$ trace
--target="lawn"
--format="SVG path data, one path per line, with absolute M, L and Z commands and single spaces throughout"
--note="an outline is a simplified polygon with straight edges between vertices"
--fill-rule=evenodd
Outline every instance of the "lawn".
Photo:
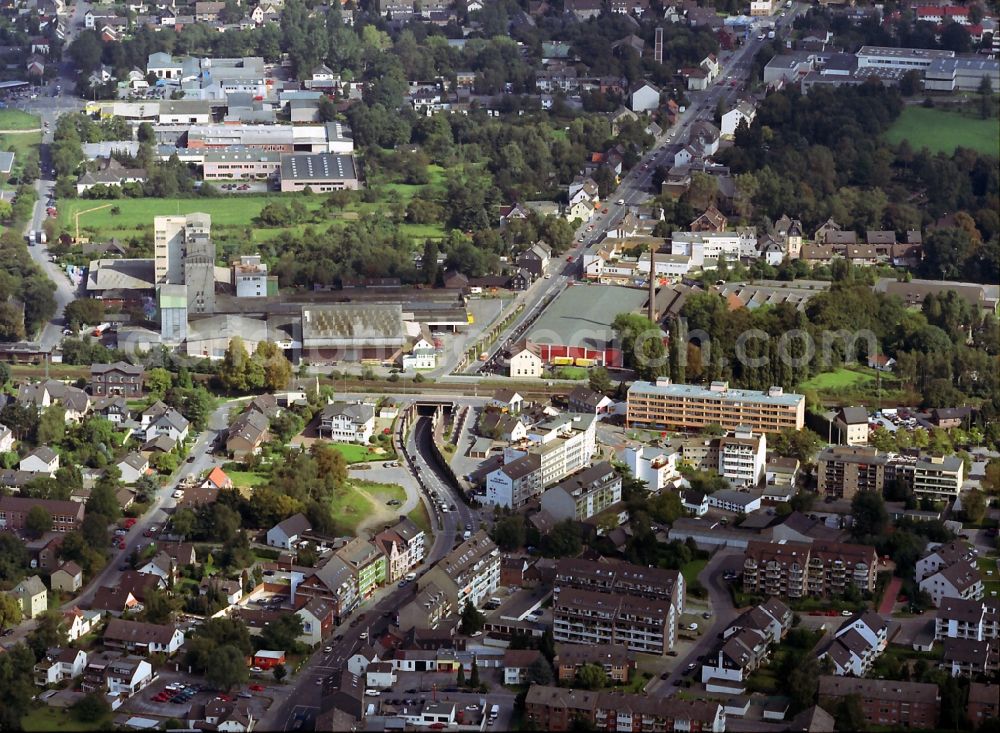
M 1000 596 L 1000 569 L 997 558 L 989 557 L 979 557 L 978 564 L 983 579 L 984 589 L 984 598 L 987 600 Z
M 22 133 L 0 134 L 0 150 L 7 151 L 13 151 L 15 154 L 15 164 L 16 166 L 19 158 L 21 158 L 21 163 L 31 149 L 36 148 L 41 144 L 41 132 L 26 132 Z
M 331 446 L 342 454 L 345 458 L 348 464 L 371 461 L 388 460 L 394 457 L 394 453 L 388 449 L 367 446 L 356 444 L 336 443 L 332 443 Z
M 186 214 L 196 212 L 208 213 L 211 217 L 213 226 L 252 226 L 251 220 L 258 215 L 261 209 L 270 201 L 281 202 L 281 197 L 263 196 L 227 196 L 214 198 L 119 199 L 111 202 L 111 206 L 79 216 L 81 228 L 105 232 L 121 230 L 133 230 L 152 225 L 154 216 Z M 71 228 L 76 212 L 94 208 L 108 202 L 80 199 L 68 199 L 59 203 L 60 215 L 63 225 Z M 111 213 L 116 206 L 120 213 Z M 316 197 L 317 205 L 323 199 Z
M 238 488 L 255 488 L 265 485 L 269 481 L 269 477 L 261 473 L 253 471 L 231 470 L 226 470 L 226 473 L 233 482 L 234 486 Z
M 429 515 L 423 502 L 418 502 L 417 507 L 406 516 L 419 528 L 429 535 L 431 532 L 431 524 Z
M 45 705 L 35 705 L 27 715 L 21 721 L 24 731 L 36 731 L 70 730 L 81 731 L 91 731 L 106 730 L 110 728 L 110 715 L 107 719 L 94 722 L 80 722 L 70 711 L 51 708 Z
M 697 559 L 691 561 L 682 567 L 681 572 L 685 581 L 685 587 L 689 588 L 697 582 L 698 575 L 708 563 L 708 559 Z
M 40 118 L 36 115 L 27 113 L 20 110 L 7 108 L 8 109 L 0 109 L 0 130 L 36 130 L 40 129 Z
M 331 501 L 331 513 L 338 523 L 339 527 L 355 533 L 362 524 L 377 525 L 397 516 L 396 507 L 387 506 L 386 502 L 390 500 L 405 501 L 406 496 L 404 488 L 394 484 L 386 484 L 352 479 L 343 487 L 336 491 Z
M 805 389 L 822 390 L 851 388 L 861 386 L 874 381 L 874 376 L 847 368 L 841 368 L 836 370 L 819 374 L 804 382 L 799 386 Z
M 914 149 L 926 148 L 933 152 L 944 152 L 950 154 L 958 147 L 967 147 L 995 157 L 1000 156 L 1000 121 L 993 119 L 984 120 L 944 110 L 908 105 L 885 134 L 886 141 L 896 145 L 906 138 Z

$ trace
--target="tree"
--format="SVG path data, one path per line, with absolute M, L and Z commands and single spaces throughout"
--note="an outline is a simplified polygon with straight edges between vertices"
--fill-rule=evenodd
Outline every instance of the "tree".
M 80 722 L 89 723 L 94 723 L 104 720 L 111 712 L 111 707 L 104 695 L 99 692 L 94 692 L 87 695 L 74 704 L 72 708 L 74 717 Z
M 653 380 L 667 371 L 666 355 L 662 333 L 659 327 L 647 318 L 638 314 L 622 313 L 615 318 L 612 326 L 619 341 L 625 366 L 635 370 L 640 379 Z
M 38 538 L 48 531 L 52 529 L 52 518 L 48 511 L 42 506 L 38 505 L 31 507 L 25 519 L 25 528 L 33 537 Z
M 542 656 L 540 656 L 529 665 L 528 672 L 528 677 L 531 684 L 550 685 L 554 682 L 554 676 L 552 668 L 548 661 Z
M 457 671 L 456 682 L 459 686 L 466 686 L 466 677 L 465 673 L 464 664 L 460 664 Z
M 602 394 L 609 392 L 612 388 L 612 383 L 607 369 L 603 367 L 595 367 L 591 369 L 589 376 L 589 386 L 591 390 Z
M 841 698 L 834 710 L 835 725 L 836 731 L 864 731 L 866 727 L 866 722 L 860 696 L 853 693 Z
M 545 555 L 552 557 L 565 557 L 578 555 L 583 547 L 579 529 L 573 520 L 567 519 L 555 525 L 550 533 L 544 536 L 542 542 L 542 550 Z
M 480 686 L 480 675 L 478 665 L 474 656 L 471 665 L 471 672 L 469 682 L 470 687 L 477 688 Z
M 283 679 L 287 676 L 287 668 L 283 665 L 278 665 L 273 668 L 272 673 L 274 678 L 277 683 L 281 683 Z
M 272 392 L 284 389 L 288 384 L 291 378 L 291 364 L 277 345 L 271 342 L 260 342 L 255 351 L 253 361 L 260 363 L 263 369 L 263 387 L 267 390 Z
M 36 659 L 42 659 L 47 649 L 62 646 L 68 643 L 68 638 L 61 614 L 55 611 L 47 611 L 36 618 L 36 628 L 26 637 L 26 642 L 35 654 Z
M 21 623 L 22 617 L 22 609 L 20 603 L 14 596 L 7 593 L 0 593 L 0 629 L 12 628 Z
M 293 652 L 301 646 L 297 638 L 303 634 L 302 618 L 294 613 L 285 613 L 272 621 L 265 626 L 260 636 L 262 648 Z
M 484 616 L 468 599 L 461 613 L 461 619 L 460 630 L 462 634 L 469 635 L 482 630 L 486 620 Z
M 152 395 L 162 399 L 167 393 L 173 384 L 173 375 L 166 369 L 161 367 L 157 367 L 148 370 L 145 375 L 144 380 L 147 391 Z
M 792 668 L 787 677 L 786 688 L 794 706 L 799 710 L 804 709 L 812 704 L 817 690 L 819 674 L 819 661 L 807 650 L 805 656 Z
M 104 320 L 105 312 L 105 306 L 102 300 L 87 298 L 82 298 L 73 301 L 66 306 L 64 316 L 67 327 L 77 332 L 85 325 L 95 326 Z
M 984 494 L 978 490 L 974 489 L 965 493 L 961 499 L 962 507 L 967 523 L 974 525 L 980 525 L 985 517 L 987 509 L 987 503 Z
M 121 516 L 121 509 L 116 495 L 118 488 L 114 483 L 101 479 L 94 487 L 86 503 L 87 515 L 98 514 L 105 518 L 107 523 L 116 519 Z
M 429 238 L 425 240 L 421 265 L 423 276 L 423 281 L 432 287 L 436 284 L 438 275 L 438 265 L 437 261 L 438 255 L 438 248 L 436 240 Z
M 217 648 L 212 658 L 212 662 L 205 670 L 206 679 L 212 687 L 222 690 L 228 690 L 243 683 L 248 679 L 249 673 L 243 652 L 235 646 L 227 644 Z
M 523 546 L 526 539 L 526 529 L 523 516 L 519 514 L 502 517 L 495 523 L 492 535 L 494 540 L 500 548 L 506 551 L 513 551 Z
M 60 404 L 53 404 L 43 410 L 38 420 L 37 441 L 43 445 L 48 445 L 61 443 L 66 433 L 65 409 Z
M 10 381 L 11 373 L 10 369 L 8 365 L 0 362 L 0 387 L 4 386 Z
M 888 515 L 884 500 L 880 494 L 874 491 L 860 491 L 855 495 L 851 505 L 851 513 L 853 517 L 852 534 L 855 538 L 876 537 L 882 534 L 888 528 Z
M 577 685 L 582 688 L 590 690 L 597 690 L 603 688 L 607 683 L 607 675 L 602 666 L 595 664 L 583 664 L 577 672 L 576 679 Z

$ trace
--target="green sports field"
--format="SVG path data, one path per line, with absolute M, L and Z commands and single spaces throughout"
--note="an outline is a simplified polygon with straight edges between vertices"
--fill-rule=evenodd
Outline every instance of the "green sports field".
M 17 109 L 0 109 L 0 130 L 36 130 L 41 128 L 40 118 L 36 115 L 30 114 Z
M 956 147 L 967 147 L 995 157 L 1000 157 L 1000 120 L 993 118 L 984 120 L 940 109 L 908 106 L 885 134 L 886 141 L 896 145 L 906 138 L 914 149 L 926 148 L 932 152 L 952 153 Z
M 251 221 L 269 201 L 282 201 L 278 197 L 258 196 L 228 196 L 216 198 L 121 199 L 111 201 L 80 199 L 59 200 L 60 213 L 64 226 L 72 228 L 75 214 L 108 204 L 105 208 L 82 214 L 79 220 L 81 230 L 88 229 L 105 233 L 124 230 L 137 230 L 144 227 L 152 227 L 153 217 L 160 215 L 181 215 L 202 211 L 212 217 L 213 226 L 253 226 Z M 116 206 L 119 213 L 111 213 Z M 317 205 L 322 201 L 317 197 Z

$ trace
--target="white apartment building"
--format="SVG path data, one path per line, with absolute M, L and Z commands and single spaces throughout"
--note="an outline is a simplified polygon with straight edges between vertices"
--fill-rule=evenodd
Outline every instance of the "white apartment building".
M 624 452 L 625 462 L 636 479 L 646 482 L 649 491 L 656 492 L 663 490 L 671 480 L 678 476 L 677 465 L 677 451 L 671 448 L 661 448 L 654 446 L 646 446 L 639 448 L 626 448 Z
M 970 600 L 951 598 L 943 601 L 936 612 L 934 640 L 941 640 L 947 638 L 983 641 L 1000 637 L 1000 609 L 995 601 Z
M 477 534 L 457 547 L 423 575 L 419 582 L 420 591 L 429 586 L 435 586 L 445 592 L 451 602 L 455 613 L 460 613 L 468 601 L 476 607 L 481 607 L 487 598 L 494 594 L 499 585 L 500 573 L 500 553 L 498 548 L 484 531 L 480 530 Z
M 184 260 L 188 246 L 197 241 L 204 241 L 210 237 L 211 227 L 211 216 L 204 213 L 194 213 L 182 216 L 154 216 L 154 274 L 156 283 L 183 284 L 185 280 L 184 271 Z
M 736 261 L 743 257 L 755 258 L 758 256 L 756 230 L 748 227 L 734 231 L 716 232 L 672 232 L 671 254 L 690 257 L 691 267 L 715 267 L 720 257 L 724 257 L 728 262 Z
M 529 453 L 517 457 L 489 474 L 486 481 L 486 504 L 518 509 L 541 493 L 543 489 L 540 470 L 541 460 L 539 454 Z
M 268 267 L 262 260 L 260 255 L 243 255 L 233 266 L 233 282 L 236 292 L 236 296 L 240 298 L 249 297 L 263 297 L 267 295 Z
M 766 458 L 766 438 L 763 433 L 755 435 L 750 428 L 740 427 L 731 434 L 720 439 L 718 473 L 734 487 L 741 488 L 757 486 L 764 477 Z
M 913 491 L 917 498 L 928 498 L 934 500 L 949 500 L 958 498 L 964 480 L 964 463 L 958 456 L 953 455 L 941 457 L 923 457 L 917 460 L 914 467 L 913 480 Z
M 621 501 L 622 480 L 617 471 L 607 462 L 601 462 L 572 475 L 544 492 L 541 497 L 541 509 L 549 514 L 557 521 L 569 520 L 584 521 L 602 512 Z

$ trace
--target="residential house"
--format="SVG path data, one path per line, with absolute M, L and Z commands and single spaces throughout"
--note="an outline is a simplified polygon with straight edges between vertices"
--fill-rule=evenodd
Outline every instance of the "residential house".
M 336 402 L 324 408 L 321 414 L 319 429 L 319 433 L 322 438 L 324 431 L 330 439 L 336 442 L 367 444 L 374 432 L 375 420 L 375 410 L 373 405 L 362 403 L 354 403 Z
M 168 585 L 176 580 L 177 567 L 173 558 L 165 552 L 160 551 L 139 567 L 136 572 L 144 575 L 149 574 L 155 575 L 163 579 Z
M 887 637 L 888 625 L 884 618 L 873 612 L 864 612 L 844 622 L 834 635 L 834 639 L 828 647 L 819 654 L 819 659 L 830 658 L 835 675 L 850 675 L 861 677 L 867 675 L 876 659 L 885 651 L 888 641 Z
M 629 96 L 630 108 L 633 112 L 646 112 L 654 110 L 658 108 L 660 104 L 660 99 L 661 91 L 655 86 L 648 82 L 644 82 L 631 91 Z
M 232 479 L 228 476 L 222 468 L 215 466 L 201 482 L 201 487 L 216 490 L 228 489 L 234 486 Z
M 68 593 L 74 593 L 82 587 L 83 579 L 83 571 L 74 561 L 68 561 L 59 566 L 50 576 L 50 585 L 53 591 L 57 590 Z
M 527 345 L 523 345 L 519 348 L 515 348 L 509 362 L 509 376 L 521 378 L 541 378 L 544 371 L 544 363 L 539 355 L 537 347 Z
M 819 704 L 832 711 L 844 698 L 856 697 L 860 702 L 862 712 L 867 726 L 883 726 L 892 728 L 904 726 L 914 729 L 932 729 L 937 728 L 941 699 L 937 684 L 824 675 L 819 679 Z
M 175 409 L 158 401 L 142 413 L 141 420 L 142 431 L 147 441 L 160 437 L 165 437 L 177 444 L 187 439 L 189 431 L 189 421 Z
M 692 490 L 685 490 L 681 492 L 682 507 L 693 514 L 697 517 L 705 515 L 708 511 L 709 507 L 708 496 L 700 492 Z
M 956 639 L 946 638 L 943 642 L 942 660 L 939 666 L 947 671 L 954 677 L 971 677 L 990 674 L 998 669 L 998 640 L 988 640 L 980 641 L 968 639 Z
M 47 446 L 39 446 L 20 460 L 19 466 L 19 470 L 36 473 L 42 473 L 52 476 L 59 469 L 59 455 Z
M 525 269 L 535 278 L 542 277 L 545 273 L 551 258 L 551 249 L 544 241 L 538 241 L 518 256 L 516 260 L 518 267 Z
M 102 615 L 100 611 L 89 610 L 85 611 L 75 607 L 62 613 L 63 625 L 66 631 L 68 640 L 72 642 L 76 641 L 92 631 L 101 623 Z
M 488 403 L 489 406 L 514 414 L 521 412 L 524 404 L 524 398 L 514 390 L 504 388 L 496 390 Z
M 48 592 L 44 584 L 37 574 L 21 580 L 9 593 L 19 602 L 24 619 L 34 619 L 48 609 Z
M 709 692 L 727 691 L 731 689 L 737 690 L 739 694 L 743 694 L 747 677 L 757 669 L 767 658 L 770 643 L 766 633 L 752 628 L 741 628 L 726 639 L 714 657 L 709 657 L 702 666 L 701 679 Z
M 708 207 L 704 212 L 691 222 L 689 229 L 692 232 L 712 232 L 719 233 L 727 230 L 728 220 L 726 216 L 716 208 L 714 204 Z
M 128 656 L 112 662 L 106 666 L 105 681 L 109 693 L 113 695 L 123 695 L 127 697 L 131 697 L 149 685 L 154 680 L 153 669 L 147 660 L 133 656 Z
M 78 196 L 97 186 L 120 188 L 130 184 L 144 184 L 148 179 L 148 171 L 143 168 L 127 168 L 115 159 L 110 158 L 98 159 L 96 170 L 84 172 L 76 181 L 76 189 Z
M 92 406 L 92 413 L 105 419 L 115 425 L 119 426 L 130 419 L 131 415 L 126 398 L 119 396 L 96 399 Z
M 502 664 L 503 668 L 503 684 L 511 686 L 530 684 L 532 669 L 535 665 L 548 665 L 548 662 L 537 649 L 509 649 L 504 652 Z
M 301 512 L 287 518 L 267 531 L 267 546 L 278 547 L 288 550 L 292 549 L 294 543 L 298 541 L 304 533 L 311 531 L 312 527 L 308 519 Z
M 582 522 L 609 511 L 620 510 L 622 481 L 621 477 L 609 462 L 601 462 L 572 475 L 543 492 L 540 500 L 541 510 L 546 513 L 556 522 L 567 520 Z
M 722 114 L 720 130 L 722 136 L 730 138 L 734 136 L 737 129 L 740 125 L 745 123 L 749 127 L 753 122 L 756 115 L 756 108 L 753 103 L 747 100 L 741 100 L 730 110 Z
M 568 408 L 570 412 L 597 415 L 608 414 L 614 405 L 613 400 L 602 394 L 581 385 L 574 388 L 567 397 Z
M 984 594 L 984 585 L 979 569 L 975 563 L 963 560 L 944 567 L 918 582 L 920 589 L 929 593 L 935 606 L 939 606 L 947 599 L 980 600 Z
M 140 398 L 143 394 L 144 370 L 142 366 L 130 364 L 121 361 L 110 364 L 93 364 L 91 368 L 90 383 L 91 394 L 95 397 L 103 397 L 120 396 L 130 399 Z
M 838 410 L 834 419 L 834 424 L 837 429 L 840 443 L 846 445 L 867 445 L 869 436 L 869 418 L 867 410 L 863 407 L 843 407 Z
M 426 539 L 424 531 L 418 527 L 407 517 L 401 517 L 399 522 L 377 534 L 372 541 L 380 548 L 387 558 L 387 572 L 386 583 L 392 583 L 398 581 L 424 560 Z
M 83 674 L 87 664 L 88 653 L 82 649 L 66 648 L 49 649 L 44 659 L 34 665 L 34 676 L 35 684 L 42 687 L 58 684 L 64 681 L 74 679 Z
M 13 451 L 15 440 L 12 431 L 6 425 L 0 424 L 0 453 Z
M 387 568 L 386 557 L 374 543 L 362 537 L 355 537 L 335 552 L 335 557 L 341 560 L 351 569 L 359 600 L 366 599 L 372 595 L 378 587 L 386 582 Z
M 161 625 L 114 618 L 109 621 L 104 633 L 103 642 L 106 646 L 146 655 L 160 653 L 170 656 L 176 653 L 185 640 L 184 632 L 172 625 Z
M 269 438 L 269 419 L 263 414 L 255 410 L 246 410 L 235 419 L 227 431 L 226 450 L 235 460 L 243 460 L 249 456 L 258 454 L 262 446 Z
M 935 641 L 947 638 L 971 639 L 978 641 L 1000 638 L 1000 608 L 997 601 L 968 600 L 959 598 L 945 598 L 938 607 L 935 617 L 934 637 Z
M 313 598 L 295 612 L 302 619 L 303 634 L 298 638 L 300 642 L 312 647 L 317 645 L 330 636 L 335 627 L 336 617 L 333 606 L 320 598 Z
M 719 442 L 719 454 L 718 473 L 734 487 L 741 488 L 754 488 L 764 479 L 766 458 L 766 436 L 762 433 L 755 434 L 750 428 L 742 427 L 721 438 Z M 746 508 L 742 511 L 753 511 Z
M 130 452 L 122 459 L 115 464 L 120 472 L 122 482 L 127 485 L 134 484 L 141 478 L 150 472 L 150 466 L 148 458 L 137 452 Z
M 979 729 L 987 720 L 1000 718 L 1000 695 L 993 683 L 970 682 L 966 711 L 967 717 L 974 728 Z
M 516 442 L 524 440 L 527 436 L 527 426 L 516 416 L 508 413 L 489 410 L 480 414 L 476 429 L 480 435 L 488 438 L 510 442 Z

